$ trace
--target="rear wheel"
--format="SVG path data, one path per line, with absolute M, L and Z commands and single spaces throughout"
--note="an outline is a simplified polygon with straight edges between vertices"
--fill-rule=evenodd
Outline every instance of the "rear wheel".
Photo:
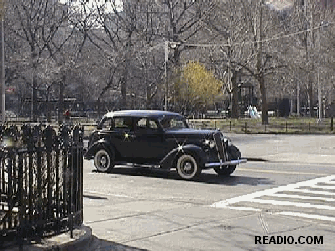
M 96 168 L 99 172 L 110 172 L 114 167 L 114 156 L 113 152 L 108 150 L 104 148 L 100 148 L 95 154 L 94 159 L 94 164 Z
M 201 168 L 198 161 L 197 162 L 196 158 L 189 154 L 183 154 L 178 158 L 176 167 L 178 175 L 183 179 L 187 180 L 191 180 L 196 178 L 201 172 Z

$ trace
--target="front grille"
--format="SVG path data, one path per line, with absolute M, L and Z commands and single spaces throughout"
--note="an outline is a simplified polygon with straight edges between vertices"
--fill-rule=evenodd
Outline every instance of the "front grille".
M 221 139 L 221 134 L 222 133 L 218 132 L 213 135 L 216 146 L 219 156 L 220 160 L 225 161 L 226 161 L 225 155 L 224 153 L 225 151 L 223 143 Z

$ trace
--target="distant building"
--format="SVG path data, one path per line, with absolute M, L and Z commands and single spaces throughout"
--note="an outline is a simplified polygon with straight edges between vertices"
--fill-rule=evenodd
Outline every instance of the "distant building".
M 332 8 L 332 10 L 335 6 L 335 0 L 319 0 L 323 7 L 328 8 Z
M 294 5 L 294 0 L 265 0 L 265 4 L 269 6 L 271 8 L 280 11 L 286 10 L 292 8 Z
M 271 8 L 280 11 L 282 11 L 290 9 L 294 7 L 294 5 L 299 6 L 303 6 L 301 7 L 308 5 L 309 0 L 265 0 L 265 4 L 269 6 Z M 315 2 L 319 4 L 323 7 L 327 9 L 331 9 L 335 7 L 335 0 L 315 0 Z
M 83 24 L 84 22 L 87 27 L 92 27 L 97 29 L 101 28 L 103 22 L 103 14 L 109 14 L 117 12 L 121 12 L 123 9 L 123 0 L 59 0 L 60 3 L 68 6 L 68 9 L 72 14 L 69 19 L 70 23 L 78 24 L 78 20 Z
M 59 0 L 60 3 L 69 5 L 70 6 L 78 11 L 81 11 L 86 8 L 92 9 L 103 8 L 105 12 L 114 12 L 114 10 L 121 11 L 122 9 L 122 0 Z

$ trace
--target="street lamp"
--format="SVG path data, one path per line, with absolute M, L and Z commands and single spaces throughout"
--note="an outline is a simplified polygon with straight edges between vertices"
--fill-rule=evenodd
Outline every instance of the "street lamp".
M 168 110 L 168 101 L 169 89 L 168 72 L 167 65 L 168 61 L 169 47 L 174 50 L 174 49 L 178 48 L 176 47 L 182 43 L 178 42 L 175 42 L 165 41 L 164 45 L 165 53 L 164 67 L 165 73 L 165 95 L 164 110 Z
M 164 100 L 165 100 L 164 106 L 164 110 L 168 111 L 168 96 L 169 90 L 167 74 L 167 70 L 168 54 L 169 51 L 168 50 L 169 43 L 168 41 L 165 41 L 165 48 L 164 46 L 165 52 L 165 59 L 164 63 L 165 79 L 165 96 Z
M 1 77 L 0 81 L 1 89 L 1 109 L 2 119 L 2 123 L 5 123 L 6 119 L 5 112 L 5 59 L 4 40 L 4 21 L 5 7 L 4 0 L 1 0 L 0 5 L 1 3 L 0 9 L 1 7 L 0 13 L 1 11 L 1 47 L 0 51 L 1 61 Z

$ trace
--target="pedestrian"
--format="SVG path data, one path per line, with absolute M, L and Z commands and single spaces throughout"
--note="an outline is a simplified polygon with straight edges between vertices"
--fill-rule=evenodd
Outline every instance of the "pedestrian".
M 71 115 L 69 110 L 67 109 L 64 113 L 64 115 L 66 122 L 69 122 L 70 118 Z

